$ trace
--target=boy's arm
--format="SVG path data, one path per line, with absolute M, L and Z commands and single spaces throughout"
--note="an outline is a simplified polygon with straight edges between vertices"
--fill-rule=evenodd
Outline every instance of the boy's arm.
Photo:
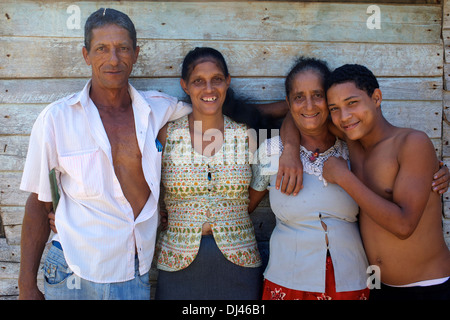
M 265 115 L 274 118 L 280 118 L 285 117 L 281 127 L 280 134 L 283 143 L 284 151 L 283 151 L 279 161 L 279 168 L 275 187 L 283 193 L 296 195 L 303 187 L 302 181 L 303 175 L 303 167 L 300 158 L 300 133 L 294 122 L 290 113 L 288 105 L 286 101 L 280 101 L 278 102 L 263 104 L 257 104 L 255 105 L 260 112 Z
M 301 140 L 300 133 L 294 122 L 290 113 L 288 113 L 281 127 L 280 136 L 283 143 L 283 148 L 284 148 L 279 160 L 279 167 L 275 186 L 277 190 L 281 188 L 280 192 L 290 195 L 290 194 L 297 195 L 303 187 L 303 166 L 300 157 L 300 146 Z
M 438 170 L 438 163 L 433 146 L 426 135 L 420 132 L 415 132 L 407 136 L 398 155 L 399 169 L 393 187 L 393 197 L 392 201 L 385 199 L 370 189 L 355 176 L 348 168 L 346 161 L 332 157 L 324 164 L 323 176 L 329 182 L 339 184 L 358 204 L 363 212 L 379 225 L 401 239 L 406 239 L 414 232 L 424 211 L 430 196 L 430 187 L 433 175 Z
M 19 299 L 31 300 L 45 298 L 39 290 L 37 286 L 37 275 L 43 251 L 50 234 L 50 226 L 48 220 L 47 215 L 52 209 L 52 203 L 39 201 L 37 194 L 31 193 L 26 203 L 21 236 L 21 255 L 19 279 Z

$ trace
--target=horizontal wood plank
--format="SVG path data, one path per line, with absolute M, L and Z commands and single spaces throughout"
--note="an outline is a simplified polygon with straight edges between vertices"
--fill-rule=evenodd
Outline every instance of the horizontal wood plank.
M 356 63 L 368 66 L 376 76 L 385 77 L 393 76 L 398 77 L 421 76 L 419 77 L 442 76 L 443 70 L 443 54 L 442 45 L 434 44 L 389 44 L 310 42 L 285 42 L 255 41 L 238 42 L 227 41 L 145 40 L 140 42 L 140 55 L 131 75 L 135 77 L 179 77 L 183 58 L 192 49 L 197 46 L 208 46 L 216 48 L 225 55 L 231 74 L 236 77 L 282 77 L 286 75 L 298 55 L 313 56 L 327 61 L 332 69 L 346 63 Z M 0 38 L 0 78 L 69 78 L 90 77 L 91 69 L 86 64 L 81 54 L 82 44 L 81 39 L 27 38 L 11 37 L 9 38 Z M 23 54 L 23 49 L 27 47 L 27 54 Z
M 24 207 L 22 206 L 2 206 L 4 207 L 0 207 L 0 214 L 1 220 L 4 226 L 9 225 L 13 225 L 22 224 L 24 213 Z
M 16 245 L 11 245 L 7 243 L 7 239 L 5 238 L 0 238 L 0 261 L 20 262 L 20 246 Z
M 1 129 L 20 124 L 26 116 L 23 112 L 34 113 L 43 107 L 35 104 L 48 104 L 81 90 L 86 83 L 87 79 L 24 79 L 0 80 L 0 88 L 4 89 L 0 91 L 0 135 L 9 129 Z M 383 78 L 378 79 L 383 94 L 383 98 L 387 100 L 403 100 L 436 101 L 442 100 L 442 90 L 443 82 L 442 77 L 414 78 Z M 252 101 L 263 101 L 284 100 L 285 95 L 284 82 L 284 77 L 274 78 L 240 78 L 232 76 L 231 85 L 237 96 Z M 185 95 L 181 88 L 178 78 L 131 78 L 130 82 L 137 90 L 156 90 L 183 99 Z M 23 104 L 23 109 L 18 108 L 14 111 L 6 110 L 1 104 Z
M 5 225 L 4 228 L 6 237 L 8 244 L 13 245 L 20 245 L 22 226 L 21 224 L 19 225 Z
M 185 39 L 196 40 L 209 39 L 220 40 L 305 41 L 335 41 L 401 43 L 440 43 L 442 7 L 438 6 L 398 5 L 376 4 L 380 11 L 380 29 L 369 29 L 368 20 L 374 13 L 370 9 L 368 14 L 369 4 L 278 2 L 257 2 L 253 1 L 237 2 L 147 2 L 102 2 L 90 1 L 76 2 L 54 1 L 7 1 L 1 6 L 0 13 L 2 27 L 0 35 L 13 36 L 83 37 L 84 24 L 90 14 L 101 7 L 111 7 L 127 13 L 135 24 L 139 39 Z M 73 20 L 74 13 L 79 21 Z M 77 6 L 73 10 L 68 6 Z M 34 23 L 28 23 L 32 19 Z
M 0 104 L 0 135 L 9 135 L 13 134 L 17 135 L 26 134 L 30 134 L 33 125 L 37 117 L 41 111 L 45 108 L 46 104 L 31 104 L 9 105 L 4 105 Z M 5 147 L 3 145 L 3 150 Z
M 447 246 L 450 249 L 450 215 L 449 218 L 443 219 L 443 229 L 444 239 Z
M 22 172 L 4 172 L 0 171 L 0 206 L 24 206 L 29 194 L 28 192 L 21 191 L 19 188 L 22 175 Z
M 445 29 L 450 29 L 450 1 L 448 0 L 443 0 L 443 13 L 442 28 Z

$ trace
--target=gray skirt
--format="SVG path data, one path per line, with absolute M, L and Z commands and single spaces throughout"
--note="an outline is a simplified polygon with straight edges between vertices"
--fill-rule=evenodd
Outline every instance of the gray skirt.
M 170 272 L 159 270 L 156 292 L 155 300 L 261 300 L 262 280 L 263 282 L 262 267 L 255 268 L 238 266 L 226 259 L 218 247 L 212 235 L 210 236 L 202 236 L 200 247 L 197 255 L 194 261 L 186 268 L 178 271 Z

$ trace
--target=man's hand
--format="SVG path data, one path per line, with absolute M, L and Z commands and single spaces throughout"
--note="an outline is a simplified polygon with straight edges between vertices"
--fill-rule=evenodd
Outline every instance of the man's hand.
M 50 228 L 54 233 L 57 233 L 57 231 L 55 223 L 55 213 L 52 211 L 48 213 L 48 216 Z
M 162 210 L 160 210 L 160 225 L 161 231 L 163 231 L 167 229 L 168 225 L 168 213 L 166 211 Z
M 19 291 L 19 300 L 45 300 L 44 294 L 38 289 L 37 285 L 32 288 L 27 288 L 21 287 Z

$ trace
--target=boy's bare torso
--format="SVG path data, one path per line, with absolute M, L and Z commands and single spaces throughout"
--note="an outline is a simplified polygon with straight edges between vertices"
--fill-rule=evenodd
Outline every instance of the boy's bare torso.
M 417 226 L 411 236 L 405 239 L 400 239 L 377 223 L 362 210 L 360 214 L 360 228 L 365 248 L 370 264 L 380 266 L 381 281 L 387 284 L 396 285 L 402 285 L 424 280 L 441 278 L 450 274 L 450 254 L 442 238 L 442 230 L 441 203 L 440 196 L 432 191 L 430 186 L 428 201 Z M 352 162 L 352 170 L 359 179 L 364 182 L 366 186 L 382 197 L 395 203 L 398 192 L 408 192 L 408 190 L 396 190 L 397 180 L 401 169 L 402 163 L 399 163 L 399 154 L 409 133 L 413 132 L 409 129 L 396 128 L 394 134 L 380 141 L 368 150 L 364 150 L 359 142 L 350 142 L 349 146 Z M 434 173 L 438 168 L 437 160 L 430 157 L 429 163 Z M 410 189 L 415 187 L 411 184 Z

